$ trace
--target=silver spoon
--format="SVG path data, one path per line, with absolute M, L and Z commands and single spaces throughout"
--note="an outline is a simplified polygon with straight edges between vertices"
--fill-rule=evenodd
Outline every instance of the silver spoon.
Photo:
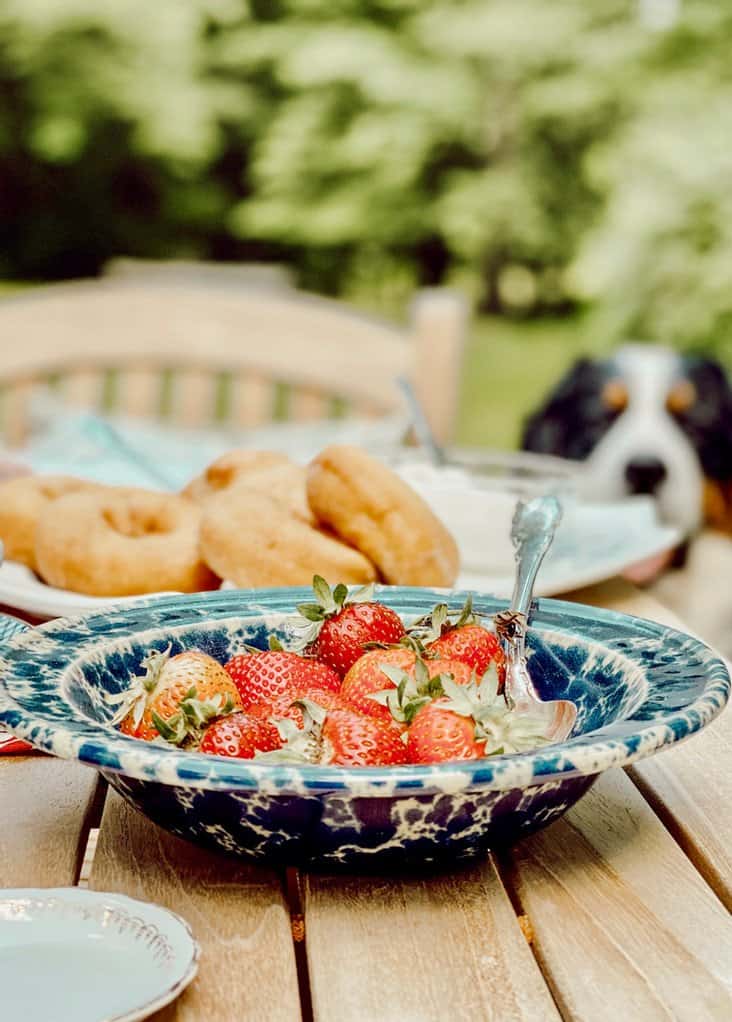
M 412 425 L 419 444 L 426 452 L 432 464 L 440 467 L 446 463 L 446 454 L 437 442 L 422 405 L 411 382 L 407 377 L 402 376 L 397 378 L 397 383 L 402 391 L 407 403 L 412 420 Z
M 552 742 L 560 742 L 568 737 L 576 721 L 578 707 L 569 700 L 542 701 L 536 692 L 527 667 L 525 652 L 525 642 L 534 584 L 541 563 L 550 546 L 561 517 L 561 505 L 555 496 L 544 496 L 517 505 L 512 524 L 511 537 L 515 548 L 516 578 L 510 608 L 496 615 L 496 631 L 502 642 L 506 660 L 505 696 L 510 708 L 520 713 L 528 713 L 541 721 L 545 736 Z

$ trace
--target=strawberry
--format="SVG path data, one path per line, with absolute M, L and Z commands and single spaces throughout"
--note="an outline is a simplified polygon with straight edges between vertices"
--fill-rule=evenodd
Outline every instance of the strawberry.
M 382 671 L 388 679 L 387 686 L 367 697 L 366 703 L 377 703 L 377 711 L 370 714 L 383 719 L 391 719 L 391 726 L 403 730 L 410 725 L 416 713 L 423 705 L 444 695 L 444 680 L 463 686 L 471 684 L 475 679 L 475 673 L 468 665 L 456 660 L 423 660 L 418 658 L 413 667 L 404 671 L 386 664 L 382 665 Z
M 332 591 L 324 579 L 316 575 L 313 580 L 313 588 L 317 602 L 298 605 L 298 611 L 310 623 L 303 635 L 303 642 L 316 657 L 331 666 L 342 678 L 363 653 L 366 646 L 373 643 L 388 645 L 397 643 L 405 634 L 405 627 L 396 612 L 373 600 L 373 586 L 368 586 L 349 596 L 346 586 L 339 584 Z
M 495 633 L 481 625 L 479 617 L 472 609 L 472 600 L 469 596 L 455 623 L 450 622 L 447 604 L 438 604 L 427 619 L 423 619 L 410 629 L 410 635 L 424 644 L 426 655 L 462 661 L 475 670 L 478 676 L 482 676 L 492 662 L 496 663 L 502 681 L 504 669 L 504 655 L 499 641 Z
M 278 699 L 252 706 L 248 712 L 253 716 L 267 719 L 272 718 L 293 720 L 299 728 L 304 727 L 304 716 L 299 700 L 306 698 L 325 709 L 352 709 L 339 693 L 331 690 L 307 686 L 300 690 L 282 694 Z
M 174 720 L 174 729 L 185 717 L 196 726 L 200 726 L 212 717 L 241 706 L 241 701 L 236 686 L 222 666 L 210 656 L 198 650 L 189 650 L 171 657 L 169 647 L 164 652 L 153 651 L 143 661 L 146 672 L 143 677 L 133 679 L 133 683 L 119 698 L 120 708 L 113 718 L 112 723 L 121 721 L 120 728 L 126 734 L 149 741 L 161 735 L 159 723 Z
M 468 665 L 454 660 L 420 660 L 413 651 L 402 647 L 385 650 L 372 650 L 362 656 L 352 667 L 344 678 L 340 693 L 344 700 L 359 713 L 389 722 L 393 719 L 403 722 L 407 719 L 393 713 L 393 700 L 375 699 L 377 694 L 397 689 L 400 685 L 406 686 L 406 694 L 411 700 L 419 695 L 426 699 L 442 693 L 439 684 L 430 687 L 429 683 L 443 674 L 448 674 L 459 684 L 466 684 L 471 680 L 472 672 Z M 404 701 L 404 690 L 399 700 Z
M 398 647 L 391 649 L 375 649 L 365 653 L 354 663 L 344 677 L 340 692 L 341 698 L 354 710 L 363 714 L 388 721 L 390 717 L 389 709 L 371 698 L 374 694 L 397 685 L 383 668 L 392 668 L 400 672 L 413 672 L 417 657 L 413 651 L 404 647 Z
M 224 668 L 233 681 L 238 692 L 242 708 L 246 710 L 266 704 L 274 705 L 284 696 L 289 696 L 291 701 L 313 688 L 335 692 L 340 689 L 341 680 L 338 674 L 328 666 L 313 659 L 286 650 L 273 649 L 239 654 L 230 659 Z
M 486 739 L 477 740 L 474 720 L 470 717 L 459 715 L 451 709 L 449 699 L 443 697 L 423 705 L 416 714 L 407 734 L 407 753 L 409 761 L 413 763 L 432 763 L 453 760 L 477 759 L 486 755 Z
M 411 763 L 432 763 L 454 760 L 475 759 L 491 755 L 524 751 L 546 743 L 541 721 L 527 714 L 518 714 L 508 708 L 504 697 L 498 692 L 498 672 L 493 668 L 479 681 L 472 680 L 468 685 L 458 685 L 444 675 L 441 680 L 445 696 L 425 703 L 417 709 L 407 733 L 407 754 Z
M 281 749 L 256 757 L 283 762 L 298 762 L 322 765 L 365 766 L 398 765 L 406 762 L 406 748 L 399 733 L 381 722 L 346 709 L 326 709 L 306 698 L 299 703 L 303 713 L 304 726 L 299 728 L 290 720 L 274 721 L 284 742 Z
M 257 753 L 270 751 L 279 748 L 282 742 L 276 727 L 268 722 L 241 711 L 217 718 L 207 727 L 199 746 L 199 751 L 204 754 L 247 759 L 254 758 Z
M 406 748 L 398 733 L 380 722 L 348 710 L 329 710 L 326 715 L 321 731 L 323 750 L 320 761 L 324 764 L 347 766 L 377 766 L 402 764 L 407 762 Z

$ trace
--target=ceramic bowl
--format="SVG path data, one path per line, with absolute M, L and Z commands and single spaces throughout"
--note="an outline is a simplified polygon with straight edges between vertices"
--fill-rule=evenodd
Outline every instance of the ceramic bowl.
M 125 688 L 150 648 L 202 648 L 222 661 L 244 643 L 263 646 L 269 630 L 287 641 L 294 604 L 309 597 L 306 588 L 227 592 L 143 601 L 74 620 L 59 620 L 11 638 L 0 652 L 0 723 L 44 750 L 95 766 L 125 798 L 155 822 L 188 840 L 231 853 L 275 863 L 382 870 L 474 856 L 495 845 L 509 843 L 560 817 L 605 769 L 643 758 L 700 730 L 721 710 L 729 695 L 729 676 L 723 663 L 701 642 L 671 629 L 616 613 L 551 600 L 539 601 L 532 622 L 530 669 L 543 698 L 572 698 L 579 708 L 576 730 L 566 742 L 523 754 L 436 765 L 361 769 L 286 765 L 219 758 L 144 743 L 118 733 L 108 723 L 112 711 L 107 698 Z M 466 593 L 384 586 L 378 597 L 410 621 L 443 600 L 459 608 Z M 473 600 L 481 613 L 491 616 L 506 604 L 478 593 Z

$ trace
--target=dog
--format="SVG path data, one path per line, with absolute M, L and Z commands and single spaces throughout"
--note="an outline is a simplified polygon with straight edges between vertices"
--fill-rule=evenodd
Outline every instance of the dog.
M 581 359 L 572 367 L 543 404 L 525 423 L 522 439 L 523 449 L 583 461 L 583 487 L 596 500 L 613 500 L 637 493 L 655 497 L 660 517 L 676 526 L 689 538 L 706 524 L 732 534 L 732 389 L 721 366 L 710 358 L 682 355 L 661 346 L 630 343 L 606 360 Z
M 523 449 L 583 461 L 583 491 L 598 500 L 611 500 L 641 493 L 655 498 L 660 517 L 677 526 L 685 538 L 677 550 L 626 573 L 630 579 L 643 585 L 721 653 L 732 659 L 732 541 L 732 390 L 722 367 L 712 359 L 678 354 L 669 349 L 652 345 L 628 344 L 607 360 L 582 359 L 573 366 L 545 401 L 525 422 L 522 439 Z

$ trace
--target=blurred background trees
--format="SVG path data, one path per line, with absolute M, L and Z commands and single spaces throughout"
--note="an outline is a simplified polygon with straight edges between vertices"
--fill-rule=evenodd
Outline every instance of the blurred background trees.
M 458 281 L 482 310 L 525 319 L 551 315 L 570 325 L 583 310 L 586 342 L 601 347 L 627 335 L 715 350 L 732 365 L 732 64 L 732 7 L 712 0 L 400 0 L 16 0 L 0 0 L 0 278 L 34 280 L 94 274 L 114 255 L 285 261 L 305 287 L 397 308 L 417 284 Z

